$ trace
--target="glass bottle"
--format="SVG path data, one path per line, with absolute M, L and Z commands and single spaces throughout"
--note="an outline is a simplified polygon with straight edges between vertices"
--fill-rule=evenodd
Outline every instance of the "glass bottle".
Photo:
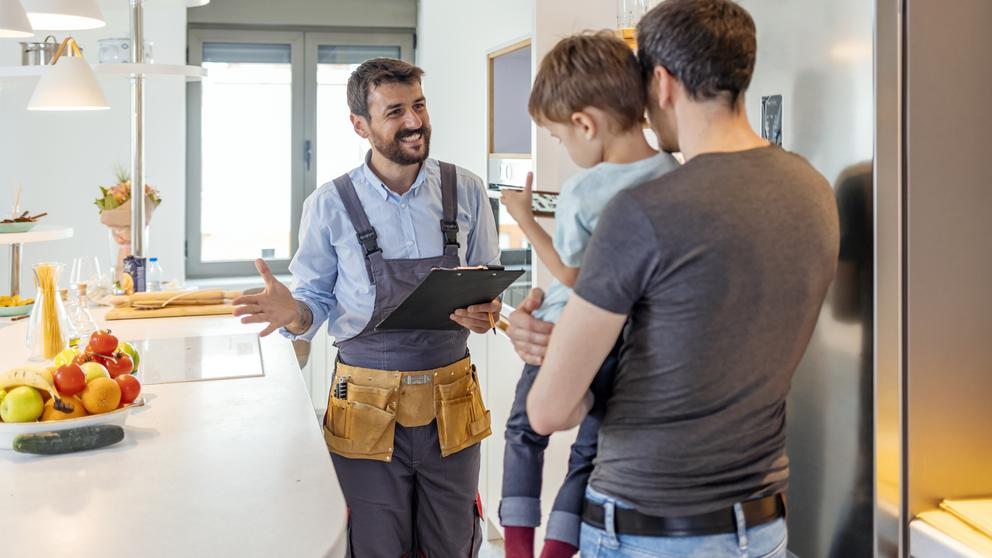
M 649 0 L 618 0 L 617 5 L 618 28 L 622 29 L 635 27 L 640 18 L 648 11 L 649 4 Z
M 35 303 L 29 321 L 27 344 L 31 361 L 50 360 L 69 345 L 70 340 L 74 335 L 74 331 L 61 297 L 57 284 L 64 265 L 57 263 L 38 263 L 33 268 L 37 291 Z
M 88 295 L 88 288 L 86 283 L 77 283 L 75 290 L 76 299 L 69 305 L 69 319 L 79 342 L 89 339 L 89 336 L 98 329 L 96 324 L 89 310 Z

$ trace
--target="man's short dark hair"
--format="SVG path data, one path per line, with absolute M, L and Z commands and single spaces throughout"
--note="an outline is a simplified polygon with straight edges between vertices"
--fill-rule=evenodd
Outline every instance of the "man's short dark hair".
M 756 31 L 754 22 L 747 10 L 731 0 L 665 0 L 642 18 L 637 27 L 638 57 L 647 79 L 651 80 L 655 67 L 662 66 L 681 83 L 691 97 L 697 100 L 708 100 L 724 96 L 733 107 L 750 85 L 756 58 Z
M 401 60 L 389 58 L 375 58 L 366 61 L 353 71 L 348 81 L 347 88 L 347 100 L 351 113 L 369 119 L 370 115 L 368 108 L 368 97 L 370 90 L 385 83 L 421 83 L 421 78 L 424 72 L 421 68 Z

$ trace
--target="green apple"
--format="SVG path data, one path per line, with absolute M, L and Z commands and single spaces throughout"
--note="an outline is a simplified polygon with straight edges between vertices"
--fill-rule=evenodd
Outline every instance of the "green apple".
M 96 362 L 86 362 L 79 366 L 84 373 L 86 384 L 97 378 L 102 377 L 111 378 L 110 374 L 106 367 Z
M 41 416 L 44 409 L 44 402 L 39 392 L 34 388 L 27 386 L 19 386 L 10 391 L 0 404 L 0 419 L 7 423 L 24 422 L 34 422 Z
M 5 398 L 7 394 L 6 390 L 2 389 L 0 389 L 0 402 L 2 402 L 4 398 Z
M 122 351 L 129 355 L 133 362 L 133 369 L 132 374 L 136 374 L 139 368 L 140 358 L 138 351 L 129 342 L 121 341 L 117 349 L 118 351 Z

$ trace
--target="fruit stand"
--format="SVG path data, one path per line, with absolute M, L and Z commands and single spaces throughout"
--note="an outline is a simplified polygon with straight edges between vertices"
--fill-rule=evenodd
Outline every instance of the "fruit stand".
M 204 340 L 195 351 L 172 358 L 143 357 L 138 377 L 148 370 L 140 392 L 145 405 L 129 407 L 123 441 L 100 449 L 45 457 L 0 450 L 0 490 L 5 496 L 0 517 L 12 536 L 5 539 L 5 553 L 14 556 L 54 555 L 70 548 L 83 555 L 117 556 L 338 556 L 342 554 L 346 515 L 345 505 L 290 342 L 276 335 L 257 340 L 253 355 L 261 374 L 223 379 L 154 383 L 152 377 L 166 377 L 170 366 L 212 366 L 219 361 L 211 352 L 227 338 L 244 338 L 246 332 L 256 332 L 228 316 L 110 321 L 115 336 L 138 344 L 171 343 L 179 338 Z M 25 324 L 13 324 L 0 330 L 0 371 L 27 363 Z M 104 325 L 102 312 L 93 316 Z

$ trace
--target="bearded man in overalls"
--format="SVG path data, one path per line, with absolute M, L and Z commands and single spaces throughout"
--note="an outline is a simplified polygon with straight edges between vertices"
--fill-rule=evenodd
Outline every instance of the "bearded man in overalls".
M 323 432 L 349 509 L 349 556 L 381 558 L 419 557 L 442 558 L 477 556 L 483 531 L 476 499 L 480 467 L 480 441 L 490 434 L 490 421 L 466 347 L 469 330 L 482 334 L 490 330 L 490 312 L 498 317 L 499 301 L 458 310 L 450 318 L 463 327 L 453 330 L 376 331 L 375 326 L 417 286 L 432 268 L 497 264 L 500 256 L 495 221 L 483 181 L 466 170 L 428 158 L 431 128 L 421 83 L 422 69 L 402 61 L 379 58 L 364 62 L 349 78 L 347 95 L 354 130 L 372 145 L 363 165 L 317 189 L 304 203 L 298 250 L 289 267 L 297 286 L 291 291 L 274 278 L 263 261 L 255 262 L 266 284 L 264 293 L 235 300 L 244 323 L 267 323 L 263 336 L 279 329 L 290 339 L 312 339 L 325 321 L 339 351 Z

